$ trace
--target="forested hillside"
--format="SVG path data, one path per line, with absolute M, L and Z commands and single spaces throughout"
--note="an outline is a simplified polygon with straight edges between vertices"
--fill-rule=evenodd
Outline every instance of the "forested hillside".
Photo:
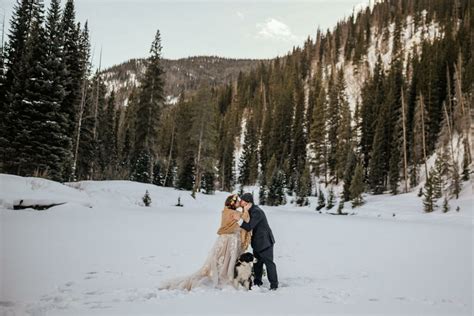
M 165 85 L 164 90 L 168 103 L 175 103 L 181 92 L 185 91 L 189 93 L 197 90 L 200 85 L 207 85 L 218 86 L 230 83 L 235 80 L 240 72 L 247 72 L 256 67 L 262 62 L 266 63 L 266 60 L 257 60 L 235 59 L 223 58 L 215 56 L 197 56 L 195 57 L 183 58 L 178 60 L 162 59 L 161 62 L 164 72 Z M 116 96 L 117 106 L 122 105 L 126 106 L 131 92 L 135 87 L 139 86 L 140 80 L 145 71 L 146 63 L 146 59 L 132 59 L 124 63 L 111 67 L 102 71 L 102 77 L 109 91 L 114 90 Z
M 68 0 L 64 11 L 60 12 L 59 1 L 53 1 L 45 15 L 41 1 L 23 0 L 18 3 L 0 60 L 3 71 L 1 78 L 2 154 L 1 171 L 21 175 L 42 175 L 56 180 L 89 179 L 129 179 L 194 191 L 232 190 L 245 185 L 259 184 L 261 203 L 271 205 L 285 204 L 287 194 L 293 195 L 298 205 L 307 205 L 307 196 L 318 193 L 321 187 L 343 186 L 341 201 L 351 201 L 355 207 L 363 202 L 362 193 L 398 193 L 412 190 L 422 182 L 426 185 L 420 192 L 426 201 L 425 211 L 433 211 L 435 200 L 457 198 L 463 180 L 469 179 L 471 161 L 469 108 L 473 101 L 473 5 L 471 0 L 391 0 L 381 1 L 342 20 L 332 29 L 319 31 L 286 55 L 269 61 L 230 60 L 213 57 L 198 57 L 175 61 L 164 60 L 161 55 L 161 38 L 158 30 L 148 60 L 134 60 L 100 73 L 91 71 L 87 23 L 83 26 L 75 21 L 73 0 Z M 431 155 L 437 163 L 427 163 Z M 325 205 L 325 198 L 320 196 L 320 204 Z

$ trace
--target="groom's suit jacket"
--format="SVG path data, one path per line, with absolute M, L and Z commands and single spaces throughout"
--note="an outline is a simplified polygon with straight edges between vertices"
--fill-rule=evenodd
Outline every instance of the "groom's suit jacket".
M 249 210 L 250 217 L 250 221 L 248 223 L 244 222 L 241 225 L 242 228 L 248 231 L 252 231 L 251 245 L 255 253 L 273 246 L 275 240 L 271 229 L 268 223 L 267 219 L 263 210 L 256 205 L 253 205 Z

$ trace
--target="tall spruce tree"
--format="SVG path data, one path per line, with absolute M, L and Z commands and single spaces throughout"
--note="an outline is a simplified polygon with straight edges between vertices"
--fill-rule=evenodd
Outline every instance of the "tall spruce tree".
M 239 174 L 239 181 L 241 185 L 251 185 L 256 183 L 258 175 L 258 140 L 257 129 L 255 120 L 252 115 L 248 120 L 246 125 L 246 129 L 244 139 L 243 150 L 242 155 L 240 159 Z
M 156 34 L 150 50 L 150 56 L 147 61 L 145 74 L 141 82 L 136 113 L 135 134 L 135 142 L 133 158 L 133 169 L 132 176 L 144 173 L 145 163 L 149 169 L 146 171 L 149 176 L 147 181 L 151 183 L 154 162 L 157 158 L 157 148 L 158 132 L 160 117 L 164 102 L 164 72 L 161 63 L 161 53 L 162 47 L 159 29 Z M 141 181 L 146 179 L 140 176 Z
M 70 155 L 66 161 L 63 161 L 65 177 L 72 178 L 73 159 L 72 155 L 73 141 L 77 122 L 76 119 L 81 100 L 83 79 L 86 74 L 86 65 L 81 54 L 80 45 L 80 31 L 76 22 L 74 0 L 67 0 L 62 16 L 61 27 L 61 31 L 63 38 L 63 58 L 67 73 L 65 79 L 65 89 L 67 93 L 61 105 L 61 114 L 66 117 L 65 124 L 63 128 L 66 137 L 64 141 L 69 149 Z
M 4 84 L 5 94 L 5 102 L 2 106 L 2 111 L 5 115 L 2 121 L 2 132 L 0 136 L 0 152 L 2 152 L 2 171 L 9 173 L 17 173 L 18 168 L 15 157 L 17 157 L 16 148 L 14 145 L 15 139 L 21 128 L 16 121 L 19 115 L 18 110 L 14 103 L 20 94 L 22 94 L 25 88 L 26 76 L 25 56 L 27 55 L 27 40 L 31 30 L 32 20 L 33 0 L 17 0 L 11 20 L 8 42 L 6 46 L 5 53 L 6 60 L 5 65 L 6 71 Z
M 381 194 L 385 191 L 386 187 L 387 163 L 387 154 L 385 150 L 385 143 L 387 142 L 386 127 L 385 129 L 388 120 L 387 116 L 387 112 L 383 107 L 379 112 L 375 133 L 373 141 L 372 150 L 370 154 L 369 169 L 368 182 L 369 180 L 369 186 L 371 190 L 374 194 Z
M 374 143 L 374 139 L 378 120 L 377 119 L 380 115 L 381 105 L 383 104 L 384 96 L 384 75 L 382 62 L 380 54 L 375 65 L 373 77 L 363 86 L 361 94 L 362 95 L 361 114 L 361 138 L 360 143 L 361 153 L 363 157 L 364 168 L 366 172 L 369 170 L 369 165 L 372 155 L 372 147 Z
M 194 154 L 195 180 L 192 195 L 195 196 L 195 193 L 199 191 L 201 187 L 203 174 L 210 172 L 213 173 L 216 162 L 215 156 L 217 135 L 216 117 L 217 119 L 216 105 L 210 91 L 203 86 L 198 92 L 195 98 L 192 99 L 191 103 L 192 107 L 191 118 L 191 125 L 189 131 Z
M 178 189 L 189 190 L 193 190 L 195 172 L 194 169 L 195 158 L 194 146 L 190 136 L 190 127 L 192 123 L 193 108 L 191 102 L 181 99 L 177 106 L 177 115 L 176 113 L 177 121 L 181 123 L 177 125 L 176 137 L 177 145 L 177 158 L 176 156 L 178 172 L 176 185 Z
M 115 91 L 112 91 L 106 103 L 106 108 L 101 108 L 101 114 L 99 118 L 98 145 L 99 143 L 99 158 L 100 174 L 102 179 L 113 179 L 114 175 L 116 174 L 117 168 L 117 138 L 115 127 L 116 116 Z
M 363 173 L 363 166 L 361 163 L 357 163 L 351 183 L 350 188 L 350 198 L 352 201 L 352 206 L 355 207 L 360 206 L 363 202 L 362 193 L 364 192 Z
M 3 19 L 2 32 L 0 46 L 0 115 L 3 119 L 0 120 L 0 130 L 4 131 L 0 136 L 0 172 L 2 172 L 4 167 L 4 156 L 5 154 L 4 149 L 4 145 L 2 145 L 6 140 L 4 135 L 6 130 L 6 124 L 7 106 L 6 101 L 7 103 L 6 96 L 6 80 L 5 57 L 4 36 L 5 30 L 4 28 L 5 24 Z
M 305 119 L 304 115 L 305 109 L 304 92 L 301 80 L 298 76 L 294 75 L 293 78 L 295 85 L 293 95 L 293 117 L 292 132 L 291 136 L 292 142 L 290 158 L 290 171 L 292 175 L 290 178 L 292 179 L 289 189 L 294 189 L 297 183 L 303 175 L 306 163 L 306 152 L 307 140 Z
M 54 126 L 49 132 L 48 145 L 50 152 L 51 165 L 50 168 L 55 175 L 54 177 L 59 180 L 65 180 L 64 162 L 70 158 L 71 152 L 70 135 L 67 135 L 67 130 L 65 127 L 70 124 L 68 116 L 61 111 L 61 105 L 66 95 L 67 95 L 65 78 L 67 73 L 63 57 L 63 41 L 61 29 L 61 9 L 59 0 L 52 0 L 48 12 L 45 25 L 46 37 L 46 63 L 45 67 L 47 70 L 46 75 L 47 75 L 45 87 L 50 111 L 48 115 L 51 121 Z
M 357 163 L 357 158 L 355 153 L 353 149 L 351 148 L 347 154 L 345 170 L 344 171 L 344 176 L 343 181 L 344 179 L 342 198 L 343 196 L 344 201 L 349 201 L 351 198 L 351 184 L 353 179 L 354 173 Z
M 340 128 L 341 120 L 340 114 L 339 91 L 335 81 L 336 76 L 334 72 L 329 79 L 328 88 L 328 109 L 327 116 L 328 134 L 327 138 L 328 144 L 328 157 L 327 157 L 329 173 L 332 176 L 336 175 L 337 167 L 338 139 L 337 139 Z
M 311 195 L 312 188 L 311 181 L 311 176 L 309 166 L 307 165 L 298 180 L 296 190 L 296 194 L 297 198 L 296 203 L 299 206 L 307 206 L 309 203 L 308 197 Z
M 14 160 L 15 173 L 19 175 L 30 176 L 37 174 L 45 175 L 50 172 L 47 157 L 49 151 L 47 146 L 44 142 L 47 136 L 44 129 L 49 127 L 53 128 L 58 124 L 54 120 L 50 122 L 48 115 L 55 110 L 50 108 L 52 104 L 46 104 L 46 68 L 46 35 L 43 27 L 44 15 L 43 3 L 36 1 L 32 1 L 30 14 L 31 12 L 30 28 L 27 40 L 25 44 L 25 53 L 22 62 L 23 81 L 15 80 L 11 89 L 15 92 L 12 99 L 11 110 L 15 113 L 15 117 L 12 117 L 10 123 L 17 128 L 16 134 L 12 140 L 11 146 L 15 154 L 18 158 Z
M 424 163 L 424 171 L 426 179 L 428 176 L 426 157 L 427 153 L 425 140 L 427 136 L 426 131 L 425 125 L 426 125 L 425 119 L 427 115 L 426 109 L 424 105 L 423 97 L 420 95 L 417 99 L 414 117 L 413 125 L 413 137 L 411 142 L 413 147 L 412 150 L 412 162 L 413 166 L 410 178 L 413 186 L 417 185 L 419 180 L 418 169 L 418 164 Z
M 424 211 L 428 213 L 433 212 L 436 208 L 437 207 L 436 203 L 437 199 L 435 196 L 435 189 L 434 185 L 433 180 L 435 176 L 434 173 L 436 173 L 432 170 L 431 170 L 425 184 L 423 192 L 423 199 Z
M 321 76 L 319 71 L 314 83 L 315 97 L 315 102 L 310 133 L 310 144 L 313 155 L 312 163 L 314 174 L 319 177 L 324 176 L 327 184 L 327 170 L 326 166 L 327 162 L 327 146 L 326 137 L 327 133 L 326 112 L 327 111 L 326 104 L 326 91 L 322 84 Z

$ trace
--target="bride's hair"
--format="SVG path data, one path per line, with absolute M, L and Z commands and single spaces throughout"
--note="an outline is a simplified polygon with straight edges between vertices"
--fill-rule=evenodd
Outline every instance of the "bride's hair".
M 226 198 L 225 205 L 226 207 L 235 210 L 237 208 L 236 205 L 236 204 L 238 200 L 238 195 L 234 194 L 232 195 L 231 195 Z

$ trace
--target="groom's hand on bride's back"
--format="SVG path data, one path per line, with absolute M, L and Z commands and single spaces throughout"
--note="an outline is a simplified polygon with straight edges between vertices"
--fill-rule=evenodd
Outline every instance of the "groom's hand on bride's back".
M 233 213 L 232 216 L 234 220 L 238 220 L 237 221 L 241 219 L 241 215 L 236 213 Z

